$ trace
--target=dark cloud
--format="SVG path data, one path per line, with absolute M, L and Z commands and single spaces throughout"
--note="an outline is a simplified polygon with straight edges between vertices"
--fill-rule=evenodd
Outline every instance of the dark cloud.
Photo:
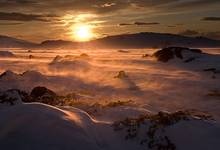
M 134 24 L 124 23 L 120 23 L 119 26 L 129 26 Z
M 20 25 L 24 23 L 0 23 L 0 26 L 7 26 L 16 25 Z
M 38 1 L 26 0 L 0 0 L 0 8 L 8 8 L 8 9 L 20 7 L 22 8 L 22 6 L 24 10 L 30 7 L 30 8 L 33 7 L 34 7 L 34 6 L 37 2 Z
M 155 22 L 136 22 L 132 23 L 120 23 L 119 26 L 128 26 L 132 25 L 141 26 L 154 25 L 158 25 L 161 23 Z
M 220 17 L 205 17 L 200 20 L 204 21 L 220 21 Z
M 166 12 L 167 10 L 170 11 L 177 11 L 180 9 L 187 9 L 196 8 L 200 6 L 205 6 L 213 4 L 220 3 L 220 1 L 218 0 L 186 0 L 188 1 L 182 0 L 89 0 L 85 1 L 79 0 L 67 0 L 63 1 L 59 0 L 0 0 L 0 8 L 16 8 L 20 10 L 32 12 L 30 11 L 41 11 L 46 12 L 50 11 L 51 12 L 61 13 L 65 11 L 74 11 L 89 12 L 100 13 L 98 14 L 105 13 L 115 13 L 120 10 L 130 9 L 131 10 L 138 11 L 138 8 L 142 8 L 141 12 L 145 10 L 142 9 L 155 9 L 154 10 Z
M 171 28 L 175 28 L 177 26 L 173 25 L 168 25 L 167 27 Z
M 195 9 L 198 8 L 202 8 L 202 10 L 209 9 L 210 7 L 208 6 L 213 5 L 215 5 L 220 4 L 220 1 L 218 0 L 187 0 L 189 1 L 183 0 L 177 0 L 176 3 L 172 3 L 171 5 L 166 5 L 165 10 L 169 11 L 170 12 L 186 11 L 190 10 L 191 11 L 196 11 L 201 9 Z
M 134 22 L 134 25 L 141 25 L 139 26 L 144 25 L 157 25 L 161 23 L 155 22 Z
M 29 14 L 17 13 L 11 12 L 13 13 L 0 12 L 0 20 L 11 21 L 39 21 L 46 22 L 51 21 L 47 18 L 55 17 L 55 15 L 45 15 Z

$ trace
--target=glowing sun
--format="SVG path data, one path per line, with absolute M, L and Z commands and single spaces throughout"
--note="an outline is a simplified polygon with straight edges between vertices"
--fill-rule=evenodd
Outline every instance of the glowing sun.
M 78 41 L 87 41 L 91 39 L 92 37 L 93 39 L 93 35 L 91 27 L 88 25 L 79 25 L 75 27 L 74 28 L 74 38 Z

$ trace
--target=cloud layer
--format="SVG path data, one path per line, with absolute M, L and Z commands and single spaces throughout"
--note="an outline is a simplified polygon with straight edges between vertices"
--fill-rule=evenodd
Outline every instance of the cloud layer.
M 208 32 L 218 32 L 213 30 L 218 27 L 216 23 L 220 20 L 219 16 L 220 4 L 220 0 L 86 0 L 82 2 L 82 0 L 67 0 L 63 1 L 59 0 L 0 0 L 0 19 L 1 23 L 0 34 L 7 34 L 20 35 L 27 31 L 26 24 L 29 30 L 31 30 L 36 37 L 36 33 L 40 37 L 62 38 L 71 35 L 73 26 L 80 23 L 88 24 L 93 27 L 95 32 L 99 33 L 99 35 L 108 35 L 132 32 L 141 32 L 145 31 L 154 32 L 163 32 L 178 33 L 187 29 L 196 30 L 200 29 L 203 30 L 210 30 Z M 13 26 L 18 26 L 17 31 L 12 29 Z M 184 24 L 184 26 L 179 26 L 176 24 Z M 194 28 L 193 24 L 197 24 L 198 26 Z M 32 37 L 30 34 L 25 37 Z

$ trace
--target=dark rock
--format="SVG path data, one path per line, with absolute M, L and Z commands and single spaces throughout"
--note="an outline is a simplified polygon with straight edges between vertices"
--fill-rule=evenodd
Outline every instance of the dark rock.
M 186 63 L 194 61 L 196 58 L 195 57 L 191 57 L 191 58 L 185 60 L 184 62 Z
M 35 57 L 32 55 L 27 56 L 30 58 L 28 59 L 33 59 Z
M 125 50 L 118 50 L 118 52 L 123 53 L 129 53 L 129 51 Z
M 149 57 L 151 55 L 147 54 L 143 54 L 142 57 L 143 58 Z
M 40 87 L 35 87 L 31 92 L 30 96 L 33 98 L 39 98 L 45 96 L 51 96 L 52 97 L 57 96 L 56 93 L 51 90 L 46 88 L 47 87 L 42 87 L 38 86 Z
M 215 72 L 216 70 L 216 68 L 206 68 L 208 69 L 204 69 L 203 71 L 208 72 Z
M 128 77 L 125 72 L 126 71 L 119 71 L 118 75 L 114 77 L 117 78 L 121 78 L 119 79 L 127 78 L 128 78 Z
M 10 105 L 14 105 L 18 103 L 22 103 L 20 102 L 25 101 L 28 99 L 29 99 L 28 93 L 25 92 L 17 89 L 12 89 L 2 92 L 0 92 L 0 103 L 4 103 L 3 104 L 5 103 Z
M 203 52 L 199 49 L 190 49 L 191 52 L 200 53 L 201 53 Z
M 182 54 L 183 51 L 188 51 L 194 53 L 202 53 L 202 51 L 198 49 L 191 49 L 184 47 L 167 47 L 169 48 L 165 48 L 154 53 L 152 56 L 157 58 L 158 61 L 164 62 L 168 62 L 169 60 L 174 58 L 175 57 L 179 58 L 180 59 L 184 59 L 183 55 Z M 194 56 L 193 58 L 189 58 L 186 60 L 185 61 L 185 62 L 189 62 L 195 60 Z
M 9 70 L 7 70 L 0 75 L 0 79 L 5 78 L 9 78 L 7 77 L 11 78 L 10 77 L 14 78 L 12 77 L 17 77 L 20 75 L 18 74 L 17 74 Z

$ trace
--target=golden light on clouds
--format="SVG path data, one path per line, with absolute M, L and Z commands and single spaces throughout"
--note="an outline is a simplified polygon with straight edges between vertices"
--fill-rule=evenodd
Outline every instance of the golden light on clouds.
M 74 26 L 72 30 L 73 30 L 73 38 L 77 41 L 87 41 L 92 39 L 93 37 L 94 39 L 94 33 L 92 31 L 92 27 L 88 25 L 85 24 L 82 24 Z
M 100 22 L 95 19 L 96 15 L 92 14 L 80 14 L 76 15 L 66 14 L 62 19 L 63 24 L 63 28 L 66 28 L 67 35 L 68 35 L 70 39 L 74 39 L 76 41 L 88 41 L 95 38 L 99 34 L 94 32 L 97 27 L 97 24 L 100 23 Z

